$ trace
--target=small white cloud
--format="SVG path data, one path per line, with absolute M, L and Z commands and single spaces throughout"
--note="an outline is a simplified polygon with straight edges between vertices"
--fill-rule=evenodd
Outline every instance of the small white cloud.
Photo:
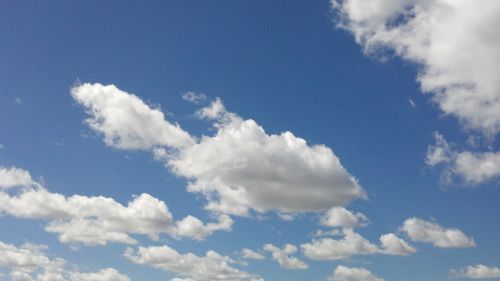
M 19 105 L 23 103 L 22 99 L 18 97 L 17 96 L 14 100 L 14 103 Z
M 363 268 L 348 267 L 340 265 L 338 265 L 333 274 L 328 279 L 328 281 L 384 281 L 384 279 L 376 276 L 369 271 Z
M 442 179 L 444 183 L 452 183 L 456 177 L 462 180 L 465 184 L 475 186 L 492 181 L 500 177 L 500 152 L 481 152 L 459 151 L 453 150 L 443 136 L 436 132 L 435 135 L 435 144 L 427 147 L 426 164 L 432 167 L 440 165 L 443 169 L 442 174 Z
M 174 249 L 166 246 L 139 247 L 136 249 L 128 248 L 124 254 L 125 257 L 136 264 L 147 265 L 163 270 L 175 273 L 180 280 L 207 281 L 205 280 L 222 281 L 248 281 L 257 280 L 258 276 L 234 268 L 231 264 L 235 263 L 232 259 L 227 256 L 223 256 L 214 251 L 207 251 L 205 256 L 198 256 L 192 253 L 181 254 Z
M 287 244 L 281 249 L 271 244 L 267 244 L 262 248 L 266 251 L 271 252 L 273 260 L 275 260 L 282 268 L 291 269 L 299 269 L 303 270 L 308 268 L 308 265 L 304 262 L 300 260 L 296 257 L 289 255 L 296 253 L 298 249 L 295 245 Z
M 402 239 L 398 237 L 394 234 L 393 233 L 389 233 L 389 234 L 382 235 L 380 236 L 381 248 L 381 252 L 385 254 L 392 255 L 400 255 L 404 256 L 412 254 L 416 252 L 416 249 L 410 245 Z
M 492 267 L 480 264 L 474 266 L 470 265 L 464 268 L 458 269 L 451 269 L 449 274 L 453 277 L 458 278 L 485 279 L 492 278 L 500 278 L 500 267 Z
M 351 229 L 344 229 L 343 231 L 344 237 L 341 239 L 321 238 L 308 243 L 300 245 L 303 252 L 308 258 L 315 260 L 339 260 L 348 258 L 354 255 L 361 255 L 376 254 L 380 252 L 377 246 L 373 244 Z
M 475 243 L 473 239 L 467 236 L 461 231 L 455 228 L 445 228 L 435 223 L 416 218 L 410 218 L 406 220 L 400 230 L 404 232 L 415 242 L 420 242 L 429 243 L 436 247 L 443 248 L 464 248 L 475 247 Z
M 367 225 L 369 221 L 367 217 L 363 214 L 358 212 L 359 213 L 354 213 L 342 207 L 334 207 L 329 210 L 326 213 L 321 219 L 321 225 L 331 227 L 338 227 L 353 228 Z
M 241 256 L 246 259 L 264 260 L 265 258 L 263 255 L 252 250 L 247 248 L 245 248 L 241 250 Z
M 410 99 L 408 99 L 408 102 L 412 108 L 416 108 L 417 106 L 414 100 Z
M 196 104 L 207 100 L 207 96 L 203 93 L 202 93 L 190 91 L 182 93 L 182 98 L 186 101 Z

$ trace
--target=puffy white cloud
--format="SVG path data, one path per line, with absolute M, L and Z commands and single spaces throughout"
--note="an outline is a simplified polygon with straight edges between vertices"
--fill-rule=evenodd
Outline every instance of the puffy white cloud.
M 108 145 L 124 149 L 151 149 L 156 159 L 165 161 L 167 166 L 176 174 L 189 180 L 188 191 L 202 193 L 208 200 L 207 209 L 225 214 L 248 215 L 250 210 L 261 212 L 273 210 L 285 213 L 308 211 L 323 211 L 333 206 L 344 205 L 357 198 L 366 198 L 365 192 L 354 178 L 347 172 L 331 149 L 323 145 L 308 145 L 305 140 L 295 136 L 290 132 L 269 135 L 253 120 L 244 120 L 237 115 L 226 110 L 221 100 L 217 99 L 197 112 L 198 117 L 213 120 L 217 130 L 214 136 L 203 136 L 198 142 L 179 127 L 165 120 L 162 112 L 147 105 L 135 95 L 124 92 L 112 85 L 104 86 L 100 84 L 83 84 L 73 88 L 72 93 L 74 99 L 84 106 L 91 117 L 86 121 L 92 129 L 104 135 L 104 140 Z M 177 148 L 171 152 L 168 148 Z
M 392 233 L 388 233 L 390 234 L 385 234 L 380 236 L 381 248 L 381 252 L 386 254 L 393 255 L 409 255 L 414 253 L 418 250 L 411 246 L 402 239 L 398 237 L 394 234 Z
M 357 255 L 363 255 L 380 253 L 377 246 L 373 244 L 351 229 L 343 229 L 344 238 L 340 239 L 324 238 L 316 239 L 309 243 L 300 245 L 303 252 L 308 258 L 315 260 L 337 260 L 349 258 L 350 256 Z
M 26 244 L 20 247 L 11 244 L 7 244 L 0 241 L 0 267 L 4 267 L 10 270 L 11 281 L 32 281 L 36 280 L 41 281 L 131 281 L 128 277 L 117 270 L 113 268 L 108 268 L 100 270 L 96 272 L 83 273 L 73 270 L 67 269 L 67 262 L 61 258 L 50 259 L 44 252 L 48 247 L 42 245 Z
M 342 207 L 334 207 L 329 210 L 326 213 L 322 218 L 320 223 L 324 226 L 333 227 L 339 227 L 352 228 L 361 226 L 365 226 L 368 222 L 368 218 L 364 214 L 360 213 L 354 213 Z
M 60 241 L 64 243 L 81 243 L 85 245 L 104 245 L 110 242 L 116 242 L 130 244 L 136 244 L 136 240 L 129 235 L 138 234 L 146 235 L 153 239 L 157 239 L 160 234 L 166 234 L 176 237 L 187 237 L 200 240 L 216 231 L 221 230 L 230 231 L 233 221 L 227 216 L 221 215 L 217 223 L 204 224 L 197 218 L 190 216 L 174 223 L 173 217 L 165 203 L 145 193 L 135 197 L 125 206 L 108 197 L 96 196 L 92 197 L 77 195 L 67 197 L 61 194 L 50 192 L 39 185 L 32 188 L 23 188 L 20 192 L 13 194 L 0 191 L 0 212 L 21 218 L 30 219 L 40 219 L 48 221 L 45 231 L 57 233 Z
M 412 241 L 419 242 L 431 243 L 433 246 L 443 248 L 462 248 L 475 247 L 475 243 L 473 239 L 467 236 L 461 231 L 455 228 L 445 228 L 435 223 L 413 217 L 406 220 L 400 230 L 404 232 L 410 237 Z
M 230 258 L 219 254 L 213 251 L 208 251 L 205 256 L 198 256 L 192 253 L 182 254 L 171 248 L 166 246 L 139 247 L 136 249 L 129 248 L 125 251 L 124 256 L 136 264 L 147 265 L 177 274 L 180 280 L 207 281 L 251 281 L 258 277 L 251 274 L 232 267 L 231 264 L 236 263 Z
M 176 231 L 177 235 L 184 237 L 188 237 L 192 238 L 196 240 L 201 240 L 210 235 L 214 232 L 220 230 L 229 231 L 232 229 L 233 221 L 229 216 L 225 215 L 220 215 L 218 223 L 211 223 L 205 224 L 197 218 L 192 216 L 188 216 L 181 220 L 176 222 Z
M 482 264 L 472 266 L 472 265 L 459 269 L 454 269 L 450 270 L 450 275 L 454 277 L 461 278 L 481 279 L 494 278 L 500 278 L 500 268 L 487 266 Z
M 199 111 L 197 115 L 210 119 L 215 119 L 215 127 L 218 131 L 212 136 L 203 136 L 199 142 L 181 150 L 177 156 L 168 160 L 168 164 L 176 174 L 190 179 L 188 191 L 202 193 L 208 200 L 207 209 L 227 214 L 247 215 L 250 209 L 260 212 L 271 210 L 287 213 L 306 211 L 321 211 L 336 205 L 343 205 L 356 198 L 366 198 L 365 192 L 358 183 L 342 166 L 339 160 L 328 147 L 321 145 L 308 145 L 305 140 L 295 136 L 290 132 L 285 132 L 278 135 L 269 135 L 254 120 L 244 120 L 235 114 L 226 111 L 221 100 L 217 99 L 209 106 Z
M 266 251 L 271 252 L 273 259 L 282 267 L 288 269 L 307 269 L 308 265 L 304 262 L 293 256 L 289 256 L 297 252 L 297 247 L 291 244 L 287 244 L 281 249 L 271 244 L 267 244 L 262 248 Z
M 0 190 L 4 189 L 8 189 L 14 187 L 25 187 L 36 186 L 39 184 L 34 180 L 33 180 L 29 172 L 25 170 L 19 168 L 13 167 L 6 167 L 0 166 Z
M 366 269 L 362 268 L 348 267 L 340 265 L 335 269 L 334 274 L 329 277 L 328 281 L 384 281 L 384 279 L 376 276 Z
M 357 42 L 364 47 L 365 54 L 378 54 L 381 50 L 389 49 L 402 58 L 420 65 L 421 67 L 417 78 L 423 91 L 432 93 L 433 99 L 446 114 L 455 116 L 464 123 L 466 127 L 481 130 L 487 135 L 496 135 L 500 129 L 500 81 L 498 77 L 500 61 L 500 35 L 495 28 L 500 25 L 500 2 L 496 0 L 485 0 L 480 2 L 465 0 L 427 0 L 423 1 L 411 0 L 332 0 L 332 8 L 340 14 L 339 26 L 352 32 Z
M 497 178 L 500 177 L 500 152 L 475 152 L 465 151 L 459 152 L 451 148 L 450 144 L 446 140 L 442 135 L 436 132 L 434 135 L 435 139 L 435 144 L 427 147 L 426 162 L 430 167 L 441 165 L 443 168 L 442 178 L 445 183 L 451 183 L 454 177 L 458 177 L 463 180 L 466 184 L 473 185 L 477 185 L 488 182 Z
M 262 260 L 266 258 L 263 255 L 252 250 L 247 248 L 245 248 L 241 250 L 241 256 L 246 259 L 249 259 Z
M 178 125 L 165 120 L 165 117 L 161 110 L 149 106 L 139 98 L 133 94 L 125 92 L 112 85 L 106 85 L 85 83 L 85 84 L 75 86 L 71 91 L 72 97 L 80 104 L 85 107 L 86 111 L 91 117 L 86 119 L 86 123 L 94 130 L 104 135 L 104 140 L 107 145 L 121 149 L 150 149 L 160 146 L 165 146 L 173 148 L 180 148 L 194 144 L 194 139 Z

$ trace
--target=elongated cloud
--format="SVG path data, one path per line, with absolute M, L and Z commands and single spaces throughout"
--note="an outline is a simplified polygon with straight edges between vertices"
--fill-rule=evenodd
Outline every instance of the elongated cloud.
M 426 164 L 432 167 L 442 167 L 442 179 L 444 183 L 452 183 L 456 177 L 465 183 L 469 186 L 476 186 L 481 184 L 490 182 L 500 177 L 500 152 L 482 152 L 456 151 L 446 140 L 443 135 L 436 132 L 434 135 L 436 144 L 428 146 L 426 157 Z
M 344 205 L 355 199 L 366 198 L 365 192 L 354 178 L 347 172 L 331 149 L 323 145 L 310 145 L 304 140 L 289 132 L 268 135 L 254 120 L 244 120 L 236 114 L 227 111 L 221 100 L 217 99 L 197 113 L 199 117 L 213 121 L 216 132 L 213 136 L 204 136 L 197 142 L 177 125 L 169 123 L 161 112 L 148 106 L 136 96 L 120 90 L 113 85 L 105 86 L 98 84 L 84 84 L 73 88 L 72 94 L 76 101 L 83 105 L 91 117 L 86 121 L 92 129 L 103 134 L 105 142 L 109 145 L 123 149 L 150 149 L 154 154 L 156 159 L 163 161 L 176 174 L 189 180 L 188 190 L 204 195 L 208 201 L 206 209 L 225 214 L 248 215 L 250 211 L 264 212 L 270 210 L 286 213 L 309 211 L 322 211 L 334 206 Z
M 309 267 L 306 263 L 291 255 L 297 252 L 298 248 L 294 245 L 290 244 L 287 244 L 281 249 L 271 244 L 267 244 L 262 248 L 266 251 L 271 252 L 273 259 L 282 267 L 288 269 L 306 269 Z
M 362 268 L 348 267 L 339 265 L 335 270 L 332 276 L 329 277 L 328 281 L 383 281 L 385 280 L 376 276 L 366 269 Z
M 104 245 L 110 242 L 133 244 L 138 242 L 130 235 L 135 234 L 146 235 L 153 239 L 158 239 L 159 234 L 167 234 L 174 237 L 188 237 L 193 239 L 200 240 L 216 231 L 221 230 L 230 231 L 233 223 L 229 216 L 221 215 L 218 222 L 205 224 L 195 217 L 189 216 L 175 223 L 173 217 L 165 203 L 145 193 L 135 197 L 125 206 L 110 198 L 99 196 L 94 197 L 75 195 L 68 197 L 61 194 L 50 192 L 37 183 L 36 187 L 23 189 L 15 194 L 0 191 L 0 214 L 4 213 L 18 218 L 47 220 L 48 224 L 44 227 L 47 232 L 57 233 L 60 241 L 64 243 L 80 243 L 86 245 Z M 18 168 L 8 170 L 12 173 L 30 173 Z
M 461 230 L 454 228 L 445 228 L 435 223 L 416 218 L 409 218 L 404 223 L 400 230 L 404 232 L 410 237 L 412 241 L 419 242 L 429 243 L 436 247 L 443 248 L 463 248 L 476 247 L 473 238 L 466 236 Z
M 376 254 L 380 251 L 377 246 L 364 238 L 362 236 L 350 229 L 343 229 L 344 237 L 341 239 L 323 238 L 315 240 L 309 243 L 300 245 L 303 252 L 308 258 L 315 260 L 339 260 L 348 258 L 354 255 L 363 255 Z
M 472 266 L 472 265 L 459 269 L 454 269 L 450 270 L 450 275 L 453 277 L 460 278 L 483 279 L 496 278 L 500 278 L 500 267 L 492 267 L 481 264 Z
M 147 265 L 177 274 L 179 278 L 173 280 L 213 281 L 250 281 L 263 280 L 254 275 L 235 268 L 231 265 L 235 263 L 231 258 L 221 255 L 214 251 L 208 251 L 205 256 L 198 256 L 192 253 L 182 254 L 171 248 L 166 246 L 139 247 L 136 249 L 128 248 L 124 254 L 125 257 L 136 264 Z
M 77 281 L 131 281 L 128 277 L 117 270 L 113 268 L 108 268 L 93 272 L 80 272 L 68 269 L 67 263 L 64 259 L 58 258 L 51 259 L 46 255 L 45 251 L 47 247 L 42 245 L 26 244 L 19 247 L 14 245 L 5 243 L 0 241 L 0 268 L 4 267 L 10 270 L 10 275 L 12 281 L 58 280 Z
M 98 83 L 92 84 L 85 83 L 74 87 L 71 92 L 73 98 L 85 108 L 87 112 L 91 117 L 86 119 L 86 123 L 94 130 L 104 135 L 104 141 L 107 145 L 121 149 L 150 149 L 159 146 L 166 146 L 174 148 L 181 148 L 193 144 L 194 140 L 188 133 L 181 129 L 179 125 L 165 120 L 165 116 L 159 109 L 153 108 L 145 103 L 135 95 L 122 91 L 113 85 L 109 85 L 105 86 Z
M 457 117 L 466 127 L 483 131 L 486 135 L 496 135 L 500 129 L 500 81 L 498 77 L 500 62 L 500 35 L 496 28 L 500 23 L 500 2 L 495 0 L 474 1 L 462 0 L 428 0 L 424 1 L 410 0 L 375 0 L 371 1 L 357 0 L 332 0 L 332 7 L 340 16 L 338 26 L 351 32 L 367 54 L 376 54 L 385 49 L 391 50 L 398 56 L 421 66 L 417 79 L 423 91 L 431 93 L 434 100 L 445 113 Z
M 345 227 L 341 233 L 344 236 L 340 239 L 335 239 L 328 237 L 320 237 L 324 235 L 318 235 L 320 238 L 301 245 L 301 248 L 305 256 L 313 260 L 342 260 L 358 255 L 373 255 L 378 254 L 406 256 L 415 253 L 416 249 L 411 246 L 405 241 L 392 233 L 386 234 L 380 236 L 380 247 L 366 239 L 362 236 L 351 229 Z M 334 235 L 339 235 L 340 233 L 334 233 Z

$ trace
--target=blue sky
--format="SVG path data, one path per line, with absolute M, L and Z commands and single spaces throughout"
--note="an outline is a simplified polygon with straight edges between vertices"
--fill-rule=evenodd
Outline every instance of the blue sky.
M 447 279 L 500 278 L 499 203 L 500 155 L 497 136 L 500 129 L 499 37 L 494 27 L 500 17 L 500 5 L 493 0 L 478 4 L 444 1 L 377 0 L 369 5 L 359 0 L 333 1 L 171 1 L 131 2 L 76 1 L 63 3 L 30 1 L 0 3 L 0 254 L 0 280 L 244 280 L 388 280 L 435 281 Z M 181 258 L 207 268 L 182 267 Z M 257 260 L 243 254 L 244 247 L 260 255 Z M 392 233 L 387 242 L 380 241 L 381 235 Z M 333 233 L 315 236 L 316 230 Z M 213 264 L 224 265 L 219 273 Z

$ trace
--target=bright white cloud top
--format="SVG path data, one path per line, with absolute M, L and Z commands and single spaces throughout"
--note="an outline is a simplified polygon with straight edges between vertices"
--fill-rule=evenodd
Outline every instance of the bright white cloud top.
M 305 140 L 297 137 L 288 131 L 278 135 L 269 135 L 253 119 L 245 120 L 233 113 L 227 111 L 219 98 L 198 112 L 199 116 L 213 121 L 217 132 L 212 136 L 204 136 L 197 142 L 178 126 L 165 121 L 160 111 L 149 107 L 136 96 L 120 90 L 113 85 L 105 86 L 98 84 L 84 84 L 73 87 L 72 94 L 76 101 L 82 104 L 91 116 L 87 121 L 90 127 L 103 135 L 106 143 L 123 149 L 152 149 L 156 157 L 165 161 L 167 166 L 176 174 L 189 179 L 188 191 L 202 194 L 208 201 L 206 209 L 220 213 L 239 215 L 248 215 L 250 211 L 264 212 L 270 210 L 287 212 L 323 211 L 333 206 L 344 205 L 357 198 L 366 198 L 365 192 L 354 177 L 347 172 L 331 149 L 323 145 L 308 145 Z M 174 153 L 166 153 L 165 146 L 179 149 Z
M 385 280 L 376 276 L 366 269 L 363 268 L 349 267 L 338 265 L 333 274 L 328 278 L 328 281 L 383 281 Z
M 289 244 L 284 245 L 283 248 L 279 248 L 271 244 L 267 244 L 263 246 L 263 250 L 270 252 L 272 254 L 272 258 L 282 267 L 288 269 L 306 269 L 309 267 L 306 263 L 291 255 L 297 253 L 298 249 L 295 245 Z
M 410 218 L 406 220 L 400 230 L 404 232 L 413 240 L 411 241 L 429 243 L 436 247 L 443 248 L 464 248 L 475 247 L 476 245 L 473 239 L 464 234 L 461 230 L 454 228 L 445 228 L 435 223 L 416 218 Z
M 482 279 L 500 278 L 500 267 L 487 266 L 482 264 L 477 265 L 471 265 L 464 268 L 458 269 L 454 269 L 450 270 L 450 275 L 453 277 L 459 278 Z

